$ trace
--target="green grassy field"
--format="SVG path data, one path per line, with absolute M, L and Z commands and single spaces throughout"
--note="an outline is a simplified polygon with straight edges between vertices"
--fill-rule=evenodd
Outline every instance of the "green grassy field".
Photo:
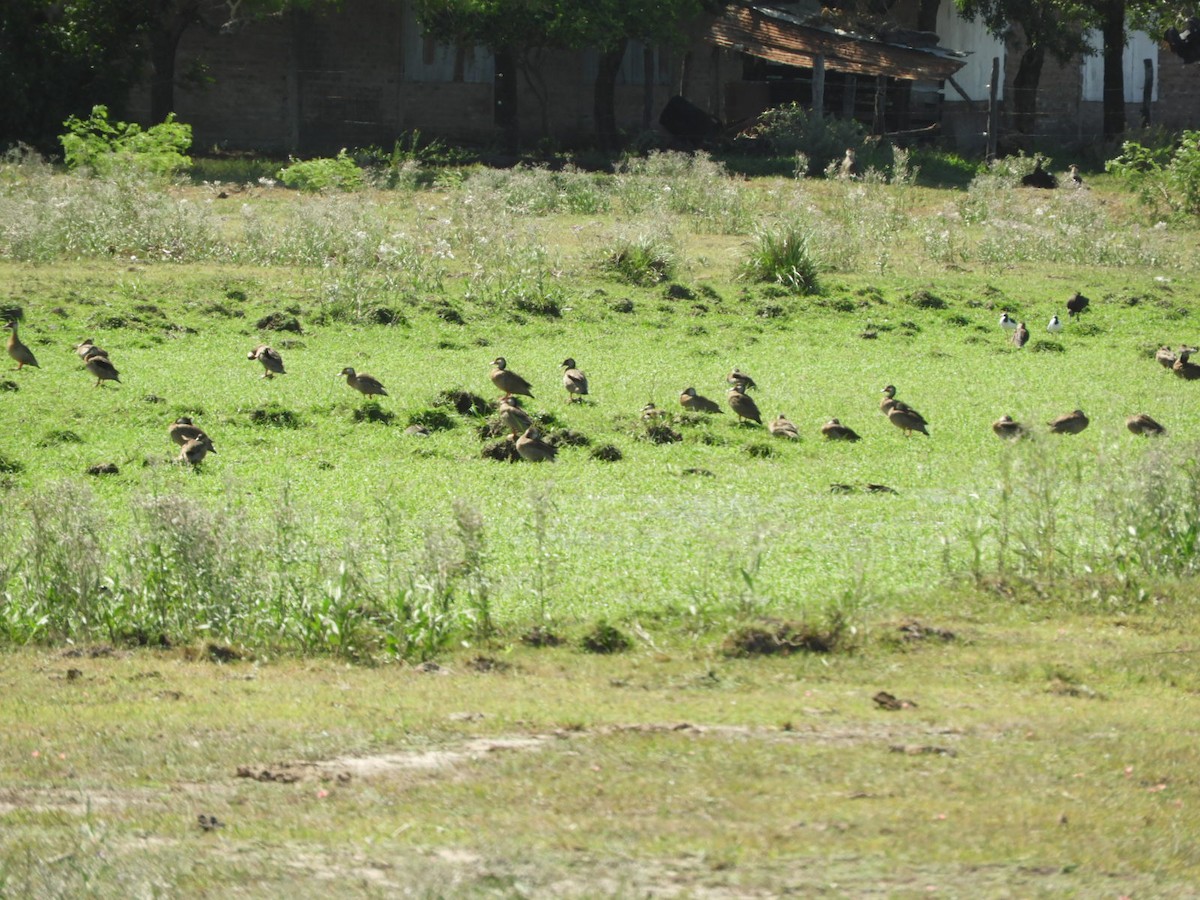
M 709 162 L 661 158 L 617 177 L 541 171 L 469 172 L 434 188 L 307 198 L 276 188 L 92 183 L 24 165 L 0 170 L 0 297 L 41 364 L 2 376 L 0 439 L 7 516 L 0 520 L 0 674 L 7 696 L 0 893 L 323 892 L 510 895 L 842 893 L 1186 896 L 1195 880 L 1195 787 L 1186 765 L 1194 691 L 1197 388 L 1156 365 L 1154 348 L 1195 343 L 1195 227 L 1149 221 L 1105 178 L 1082 192 L 1028 193 L 985 175 L 964 192 L 891 184 L 730 178 Z M 497 355 L 534 385 L 528 410 L 589 440 L 540 465 L 484 458 L 486 416 L 455 412 L 444 392 L 499 396 L 487 376 Z M 821 273 L 811 296 L 739 276 L 764 231 L 800 227 Z M 677 395 L 687 385 L 723 403 L 732 367 L 751 373 L 764 420 L 784 412 L 801 430 L 794 443 L 722 416 L 683 418 Z M 838 652 L 771 659 L 728 657 L 721 644 L 740 627 L 781 625 L 829 637 Z M 166 427 L 192 415 L 218 449 L 196 468 L 178 463 Z M 666 278 L 633 285 L 600 264 L 633 245 L 659 255 Z M 878 410 L 887 383 L 927 417 L 931 436 L 904 437 Z M 122 382 L 96 387 L 71 348 L 86 336 L 109 351 Z M 577 642 L 603 621 L 632 639 L 630 653 L 593 658 Z M 569 355 L 590 375 L 588 403 L 568 404 L 558 364 Z M 368 404 L 337 376 L 346 365 L 380 378 L 390 395 Z M 245 354 L 261 341 L 281 350 L 289 374 L 267 381 Z M 640 410 L 650 401 L 666 411 L 678 443 L 649 442 Z M 1078 406 L 1092 419 L 1082 435 L 1051 437 L 1044 423 Z M 1077 290 L 1093 302 L 1056 337 L 1044 325 Z M 1029 426 L 1034 440 L 1004 444 L 989 425 L 1006 412 Z M 1157 442 L 1130 435 L 1124 418 L 1148 412 L 1170 430 Z M 952 642 L 897 636 L 913 616 L 955 632 Z M 1029 324 L 1032 340 L 1018 351 L 996 323 L 1003 309 Z M 818 428 L 832 415 L 859 431 L 860 444 L 825 443 Z M 520 640 L 535 625 L 566 639 L 559 650 L 529 650 Z M 434 658 L 451 677 L 371 664 Z M 886 712 L 870 702 L 881 689 L 918 704 Z M 240 766 L 286 774 L 287 784 L 237 777 Z M 299 332 L 258 325 L 269 314 L 295 317 Z M 412 421 L 439 424 L 427 438 L 404 433 Z M 590 455 L 604 444 L 621 451 L 617 462 Z M 254 662 L 213 667 L 224 651 Z M 227 823 L 204 833 L 198 813 Z

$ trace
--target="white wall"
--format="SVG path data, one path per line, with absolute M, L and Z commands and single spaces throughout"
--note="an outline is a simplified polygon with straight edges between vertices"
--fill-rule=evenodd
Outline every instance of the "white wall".
M 961 18 L 951 0 L 942 0 L 939 6 L 936 30 L 939 37 L 939 46 L 970 53 L 966 65 L 954 75 L 954 80 L 968 95 L 972 100 L 988 100 L 992 60 L 998 56 L 1000 60 L 998 97 L 1003 98 L 1005 71 L 1005 54 L 1003 42 L 991 36 L 981 22 L 972 22 Z M 961 95 L 948 85 L 943 95 L 948 102 L 961 101 Z

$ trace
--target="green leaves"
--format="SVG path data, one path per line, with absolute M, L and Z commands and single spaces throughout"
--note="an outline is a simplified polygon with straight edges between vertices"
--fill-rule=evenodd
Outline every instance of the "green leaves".
M 145 130 L 135 123 L 109 121 L 107 107 L 97 104 L 86 121 L 73 115 L 64 122 L 67 131 L 58 138 L 64 149 L 64 159 L 69 169 L 88 168 L 101 177 L 122 171 L 165 176 L 172 175 L 191 165 L 191 159 L 186 154 L 192 143 L 191 125 L 177 122 L 172 113 L 161 123 Z

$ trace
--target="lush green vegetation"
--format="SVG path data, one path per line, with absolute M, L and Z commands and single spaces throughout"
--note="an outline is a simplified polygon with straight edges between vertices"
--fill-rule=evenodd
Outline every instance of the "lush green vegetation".
M 434 166 L 399 150 L 354 157 L 366 180 L 358 191 L 292 192 L 248 162 L 182 187 L 123 169 L 103 178 L 58 172 L 26 153 L 0 165 L 0 303 L 41 365 L 0 375 L 0 675 L 11 712 L 0 740 L 0 896 L 244 892 L 450 895 L 906 893 L 1184 896 L 1197 881 L 1194 651 L 1200 498 L 1194 385 L 1156 365 L 1158 345 L 1195 345 L 1195 228 L 1184 218 L 1158 223 L 1109 175 L 1054 193 L 1015 187 L 1033 160 L 1014 159 L 953 190 L 927 188 L 928 169 L 970 175 L 961 159 L 901 153 L 856 180 L 734 177 L 706 155 L 627 159 L 615 172 Z M 489 370 L 498 355 L 534 385 L 527 409 L 560 448 L 555 463 L 505 462 Z M 783 411 L 801 430 L 795 442 L 721 416 L 684 415 L 676 399 L 687 385 L 722 402 L 732 367 L 752 374 L 764 421 Z M 217 449 L 196 466 L 181 463 L 166 428 L 182 415 L 206 429 Z M 906 437 L 878 411 L 886 383 L 928 418 L 931 437 Z M 107 351 L 122 380 L 98 386 L 73 349 L 86 336 Z M 571 356 L 590 378 L 588 402 L 569 404 L 559 365 Z M 337 375 L 347 365 L 380 378 L 389 395 L 365 400 Z M 1044 423 L 1079 406 L 1092 420 L 1083 434 L 1051 437 Z M 1134 437 L 1123 424 L 1133 412 L 1149 412 L 1170 430 L 1161 441 Z M 282 352 L 287 374 L 268 379 L 247 353 L 263 342 Z M 1027 425 L 1034 438 L 1006 444 L 989 427 L 1005 412 Z M 818 428 L 833 415 L 862 434 L 861 443 L 825 443 Z M 1018 350 L 997 323 L 1002 310 L 1027 323 L 1033 338 Z M 1092 299 L 1085 313 L 1068 318 L 1064 302 L 1078 290 Z
M 943 582 L 1012 578 L 1038 592 L 1060 583 L 1135 604 L 1158 578 L 1191 575 L 1190 517 L 1168 498 L 1189 490 L 1191 386 L 1153 364 L 1154 347 L 1187 343 L 1196 275 L 1186 226 L 1148 227 L 1109 189 L 1033 192 L 1014 188 L 1018 168 L 981 175 L 961 194 L 916 188 L 907 169 L 854 181 L 736 180 L 707 158 L 661 154 L 627 163 L 617 175 L 541 170 L 458 170 L 438 186 L 310 197 L 259 184 L 166 189 L 140 179 L 64 177 L 30 157 L 14 158 L 0 174 L 7 305 L 43 366 L 11 373 L 0 414 L 9 471 L 3 636 L 13 642 L 90 638 L 186 641 L 202 634 L 265 649 L 426 658 L 452 642 L 535 625 L 664 618 L 701 631 L 732 618 L 762 615 L 863 619 Z M 478 398 L 493 399 L 488 361 L 501 354 L 536 387 L 529 408 L 563 447 L 555 465 L 500 465 L 482 453 L 497 437 Z M 753 374 L 765 417 L 782 412 L 801 425 L 801 441 L 783 442 L 726 414 L 703 421 L 682 414 L 675 397 L 687 385 L 720 399 L 733 365 Z M 1094 423 L 1081 437 L 1009 446 L 995 440 L 988 423 L 1006 412 L 1042 432 L 1046 420 L 1080 406 Z M 181 414 L 197 419 L 219 451 L 196 469 L 176 464 L 165 427 Z M 890 382 L 930 420 L 933 438 L 906 439 L 877 410 L 880 388 Z M 85 335 L 109 351 L 123 382 L 95 388 L 71 349 Z M 588 404 L 568 404 L 557 364 L 571 355 L 593 380 Z M 347 364 L 382 379 L 391 396 L 366 403 L 335 376 Z M 1093 297 L 1091 309 L 1054 337 L 1044 324 L 1076 289 Z M 244 354 L 263 341 L 282 351 L 290 374 L 266 381 Z M 1124 417 L 1142 410 L 1168 424 L 1170 440 L 1156 444 L 1126 434 Z M 639 415 L 647 401 L 671 412 L 679 442 L 658 444 Z M 995 323 L 1001 309 L 1029 322 L 1035 338 L 1018 352 Z M 865 435 L 859 445 L 824 444 L 817 429 L 833 415 Z M 85 469 L 114 463 L 120 474 L 88 478 Z M 408 424 L 432 425 L 428 438 L 405 434 Z

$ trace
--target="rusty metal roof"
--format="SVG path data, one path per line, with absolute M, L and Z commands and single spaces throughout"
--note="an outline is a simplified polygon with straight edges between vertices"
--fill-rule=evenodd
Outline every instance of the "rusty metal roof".
M 823 55 L 826 70 L 866 75 L 882 75 L 911 80 L 942 80 L 952 75 L 966 64 L 962 54 L 942 48 L 922 49 L 807 23 L 775 10 L 754 6 L 730 5 L 713 23 L 706 37 L 715 44 L 778 63 L 812 69 L 818 55 Z

